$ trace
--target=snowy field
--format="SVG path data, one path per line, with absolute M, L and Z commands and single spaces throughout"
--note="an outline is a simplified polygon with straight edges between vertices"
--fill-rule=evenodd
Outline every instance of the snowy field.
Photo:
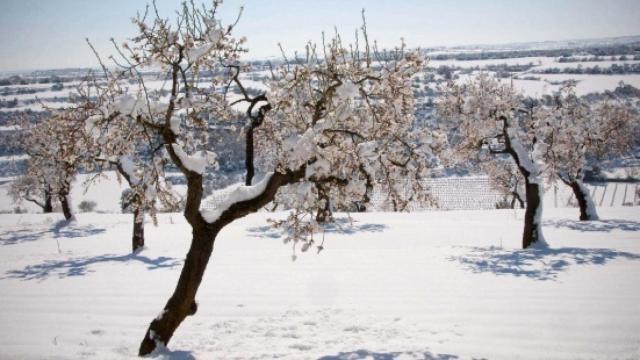
M 259 213 L 227 226 L 221 233 L 198 297 L 199 313 L 186 320 L 160 358 L 185 359 L 459 359 L 640 359 L 640 207 L 600 208 L 601 222 L 577 222 L 577 209 L 545 209 L 544 231 L 551 250 L 519 250 L 523 211 L 517 210 L 419 212 L 410 214 L 388 213 L 355 214 L 352 226 L 342 220 L 340 228 L 325 232 L 325 251 L 300 254 L 294 262 L 290 245 L 283 245 L 279 233 L 265 227 L 265 218 L 275 214 Z M 129 255 L 131 216 L 116 214 L 79 214 L 77 224 L 60 223 L 61 215 L 0 214 L 0 359 L 111 359 L 134 358 L 148 322 L 159 313 L 175 284 L 188 246 L 190 229 L 180 214 L 162 214 L 158 228 L 147 226 L 147 248 L 137 255 Z

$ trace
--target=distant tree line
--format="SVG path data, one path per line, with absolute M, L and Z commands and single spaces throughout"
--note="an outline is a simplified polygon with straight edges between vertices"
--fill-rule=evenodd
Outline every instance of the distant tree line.
M 640 43 L 631 43 L 633 44 L 602 46 L 596 46 L 580 48 L 548 49 L 524 50 L 498 51 L 489 51 L 462 53 L 439 54 L 429 56 L 433 60 L 457 60 L 461 61 L 468 60 L 510 59 L 511 58 L 538 57 L 559 57 L 570 58 L 577 52 L 589 55 L 598 56 L 629 55 L 635 56 L 640 55 Z
M 635 74 L 640 73 L 640 63 L 630 64 L 627 63 L 623 64 L 613 64 L 608 67 L 601 67 L 597 65 L 590 67 L 583 67 L 579 64 L 577 67 L 565 68 L 558 68 L 558 67 L 536 70 L 533 72 L 544 74 L 589 74 L 594 75 L 601 74 L 608 75 L 631 74 Z
M 584 62 L 589 62 L 612 61 L 623 61 L 636 60 L 640 60 L 640 54 L 632 56 L 623 55 L 607 57 L 605 58 L 600 56 L 582 57 L 560 57 L 557 61 L 561 63 Z

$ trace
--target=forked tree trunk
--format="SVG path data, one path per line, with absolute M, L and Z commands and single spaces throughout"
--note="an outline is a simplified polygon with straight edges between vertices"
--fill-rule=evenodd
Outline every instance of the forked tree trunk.
M 144 237 L 144 210 L 137 206 L 133 213 L 133 224 L 132 247 L 132 252 L 136 252 L 144 247 L 145 242 Z
M 525 249 L 538 242 L 544 242 L 541 227 L 541 221 L 542 209 L 541 196 L 542 192 L 538 183 L 530 183 L 529 179 L 525 177 L 526 205 L 524 222 L 523 240 L 522 245 Z
M 159 346 L 166 346 L 177 328 L 187 316 L 195 314 L 197 310 L 195 297 L 211 255 L 216 237 L 222 228 L 228 224 L 251 213 L 255 212 L 273 200 L 278 189 L 282 186 L 296 182 L 304 177 L 305 168 L 303 167 L 295 172 L 275 173 L 268 179 L 264 191 L 252 199 L 236 202 L 226 210 L 212 223 L 207 223 L 201 215 L 199 209 L 202 196 L 202 176 L 187 171 L 187 204 L 185 208 L 185 217 L 192 227 L 192 242 L 186 257 L 177 286 L 161 313 L 152 321 L 139 348 L 139 356 L 151 354 Z M 170 152 L 171 157 L 176 155 Z
M 580 221 L 598 220 L 599 219 L 595 205 L 592 199 L 588 190 L 580 180 L 576 180 L 567 183 L 571 188 L 577 200 L 580 211 Z

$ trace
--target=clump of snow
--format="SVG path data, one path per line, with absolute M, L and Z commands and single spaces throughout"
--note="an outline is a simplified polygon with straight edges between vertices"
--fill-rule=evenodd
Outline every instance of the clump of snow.
M 114 101 L 113 106 L 113 110 L 121 113 L 122 114 L 127 114 L 135 117 L 142 111 L 144 111 L 145 107 L 145 102 L 143 98 L 134 96 L 130 94 L 123 94 Z
M 336 94 L 339 99 L 352 99 L 359 95 L 359 85 L 355 83 L 350 80 L 346 80 L 336 88 Z
M 329 174 L 331 169 L 331 164 L 327 160 L 323 159 L 318 159 L 318 160 L 308 165 L 305 170 L 305 178 L 309 179 L 314 178 L 318 179 Z
M 190 60 L 194 61 L 198 60 L 209 52 L 222 40 L 224 36 L 224 32 L 218 27 L 215 25 L 208 30 L 204 36 L 205 41 L 193 47 L 192 49 L 188 50 L 187 55 Z
M 99 115 L 94 115 L 87 117 L 85 121 L 85 132 L 90 136 L 95 139 L 99 138 L 101 134 L 99 127 L 97 123 L 101 118 Z
M 211 210 L 207 209 L 200 209 L 200 212 L 205 221 L 212 223 L 216 221 L 224 211 L 225 211 L 234 204 L 239 202 L 248 200 L 256 197 L 265 191 L 267 185 L 273 173 L 270 173 L 265 175 L 261 181 L 252 186 L 248 186 L 238 183 L 217 191 L 211 196 L 221 199 L 216 208 Z
M 212 44 L 216 44 L 223 38 L 224 34 L 222 30 L 218 28 L 213 27 L 207 31 L 206 38 L 206 40 Z
M 176 135 L 179 135 L 180 131 L 181 121 L 181 117 L 179 116 L 172 116 L 170 120 L 170 128 L 172 132 Z
M 195 172 L 199 174 L 203 174 L 206 167 L 208 163 L 208 160 L 215 156 L 214 154 L 210 152 L 200 151 L 193 155 L 188 155 L 179 144 L 175 143 L 171 144 L 174 151 L 182 163 L 182 165 L 190 171 Z
M 197 46 L 196 46 L 188 51 L 188 58 L 192 60 L 192 61 L 196 61 L 197 60 L 206 54 L 211 50 L 212 46 L 212 44 L 208 43 L 204 43 Z
M 121 156 L 119 160 L 122 169 L 126 174 L 129 178 L 132 184 L 136 184 L 140 181 L 136 174 L 136 168 L 135 164 L 132 159 L 131 156 L 125 155 L 127 156 Z
M 300 167 L 312 158 L 316 153 L 316 144 L 314 140 L 316 134 L 312 128 L 308 128 L 302 136 L 297 134 L 290 137 L 284 141 L 284 151 L 292 167 Z

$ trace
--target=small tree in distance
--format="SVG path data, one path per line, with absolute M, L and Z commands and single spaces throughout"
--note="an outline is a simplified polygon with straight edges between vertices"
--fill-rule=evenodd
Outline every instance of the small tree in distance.
M 520 172 L 510 159 L 495 158 L 487 161 L 482 162 L 479 164 L 481 169 L 488 175 L 490 186 L 506 196 L 512 197 L 509 203 L 509 207 L 513 209 L 517 204 L 519 208 L 524 208 L 524 180 Z
M 429 197 L 420 180 L 427 175 L 429 165 L 443 145 L 443 136 L 434 136 L 426 129 L 414 131 L 414 102 L 410 79 L 422 69 L 425 60 L 417 53 L 406 52 L 403 46 L 383 56 L 387 61 L 375 61 L 377 50 L 370 48 L 364 25 L 362 46 L 346 47 L 338 35 L 319 46 L 309 43 L 305 56 L 286 61 L 280 68 L 274 69 L 267 93 L 251 98 L 245 91 L 240 99 L 227 98 L 230 87 L 242 87 L 240 73 L 244 67 L 238 62 L 244 40 L 232 38 L 234 24 L 224 27 L 216 17 L 219 2 L 215 1 L 209 10 L 185 4 L 176 23 L 146 13 L 135 20 L 139 33 L 132 43 L 123 45 L 121 53 L 129 73 L 140 81 L 137 90 L 124 89 L 119 95 L 105 98 L 112 103 L 120 103 L 125 96 L 140 105 L 134 116 L 126 116 L 127 121 L 134 121 L 161 138 L 164 150 L 150 153 L 155 157 L 168 157 L 187 179 L 187 191 L 184 215 L 192 229 L 192 241 L 176 288 L 159 315 L 151 322 L 140 346 L 139 355 L 146 355 L 167 344 L 182 321 L 197 312 L 196 295 L 218 234 L 226 225 L 267 205 L 283 187 L 292 187 L 294 210 L 288 218 L 276 223 L 291 230 L 287 240 L 304 252 L 314 245 L 312 234 L 318 225 L 313 215 L 329 199 L 333 204 L 358 202 L 369 196 L 374 182 L 387 196 L 387 203 L 397 209 L 405 209 L 410 201 L 428 201 Z M 255 151 L 266 174 L 254 183 L 249 162 L 245 184 L 237 184 L 219 192 L 222 202 L 213 210 L 201 209 L 204 172 L 215 164 L 215 155 L 208 147 L 209 128 L 214 124 L 224 122 L 233 117 L 229 103 L 247 103 L 253 118 L 260 117 L 246 138 L 250 142 L 256 136 Z M 170 89 L 167 99 L 156 96 L 146 88 L 138 69 L 153 64 L 167 72 Z M 123 112 L 111 105 L 100 121 L 119 121 Z M 112 79 L 112 88 L 118 80 Z
M 453 145 L 453 151 L 461 161 L 482 162 L 491 157 L 506 155 L 511 159 L 524 179 L 525 199 L 526 204 L 522 244 L 523 248 L 547 245 L 543 235 L 541 222 L 543 191 L 543 168 L 540 163 L 541 153 L 546 149 L 539 136 L 544 133 L 544 121 L 546 114 L 537 102 L 522 97 L 511 85 L 503 84 L 484 73 L 465 84 L 457 84 L 450 82 L 444 87 L 438 104 L 440 113 L 452 122 L 451 126 L 458 129 Z
M 81 121 L 86 116 L 81 112 L 71 109 L 51 110 L 52 114 L 36 124 L 26 121 L 22 121 L 23 134 L 21 138 L 21 144 L 25 153 L 29 155 L 27 172 L 15 183 L 13 193 L 17 196 L 22 196 L 27 200 L 31 199 L 31 193 L 44 198 L 44 202 L 40 204 L 44 212 L 50 212 L 52 208 L 52 199 L 57 198 L 67 221 L 75 220 L 70 194 L 71 186 L 79 168 L 84 164 L 87 144 Z
M 90 99 L 81 105 L 83 111 L 87 116 L 82 122 L 90 147 L 86 155 L 100 174 L 103 170 L 114 168 L 119 180 L 124 179 L 129 187 L 121 200 L 133 214 L 132 243 L 132 252 L 140 251 L 145 245 L 144 230 L 145 214 L 149 214 L 156 225 L 157 206 L 161 205 L 168 209 L 177 209 L 179 201 L 165 180 L 164 167 L 167 160 L 157 154 L 162 154 L 163 146 L 162 139 L 155 129 L 150 128 L 144 121 L 139 121 L 144 106 L 142 101 L 127 92 L 121 86 L 121 82 L 130 75 L 129 70 L 114 73 L 103 67 L 105 77 L 110 80 L 106 85 L 99 85 L 96 81 L 80 89 L 84 99 Z
M 561 181 L 571 188 L 579 207 L 581 221 L 592 220 L 598 220 L 597 209 L 584 182 L 585 173 L 589 168 L 589 162 L 600 161 L 630 153 L 640 137 L 640 126 L 637 120 L 637 116 L 630 107 L 622 103 L 608 100 L 594 104 L 590 104 L 575 95 L 573 87 L 569 86 L 562 89 L 549 100 L 550 111 L 547 120 L 547 134 L 544 141 L 549 145 L 544 153 L 547 177 L 550 182 Z

